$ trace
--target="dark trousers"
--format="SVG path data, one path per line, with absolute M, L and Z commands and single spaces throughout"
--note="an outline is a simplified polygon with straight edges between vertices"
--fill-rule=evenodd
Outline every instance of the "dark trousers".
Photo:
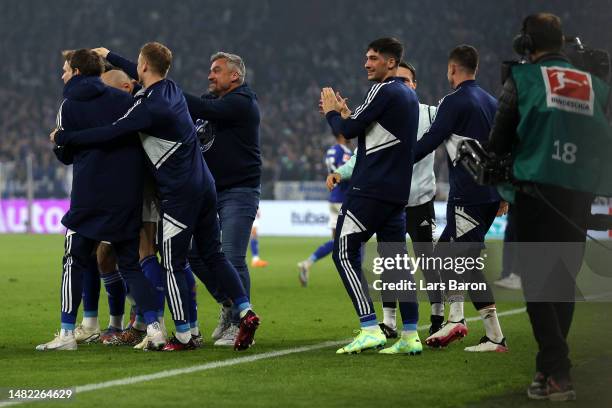
M 188 255 L 194 274 L 206 285 L 209 280 L 214 280 L 236 305 L 248 302 L 248 297 L 236 269 L 230 264 L 222 250 L 220 239 L 220 229 L 217 214 L 217 198 L 215 188 L 210 188 L 205 192 L 193 197 L 188 201 L 176 201 L 170 200 L 161 202 L 161 225 L 158 229 L 159 237 L 157 241 L 161 243 L 162 265 L 166 273 L 167 301 L 176 326 L 188 327 L 189 317 L 189 292 L 185 270 Z
M 61 292 L 61 323 L 71 324 L 75 323 L 82 296 L 83 284 L 83 276 L 91 272 L 89 266 L 91 255 L 98 242 L 83 236 L 73 231 L 67 230 L 65 240 L 65 253 L 63 259 L 63 268 Z M 148 323 L 156 321 L 157 315 L 155 301 L 155 291 L 153 287 L 143 274 L 139 265 L 139 243 L 138 236 L 131 240 L 111 243 L 116 253 L 118 267 L 124 280 L 128 286 L 130 293 L 138 305 Z
M 415 258 L 421 257 L 428 258 L 432 256 L 434 247 L 433 242 L 433 232 L 435 228 L 435 220 L 434 199 L 423 204 L 405 208 L 406 226 L 406 232 L 409 236 L 411 240 Z M 427 283 L 440 283 L 440 272 L 434 268 L 427 268 L 422 266 L 421 269 Z M 429 289 L 427 292 L 430 303 L 442 303 L 442 291 L 438 289 Z M 383 307 L 388 308 L 395 308 L 396 304 L 393 302 L 383 302 Z
M 355 196 L 348 196 L 343 204 L 336 226 L 333 253 L 333 259 L 346 290 L 362 323 L 376 318 L 367 283 L 363 275 L 361 260 L 362 244 L 368 241 L 376 233 L 378 244 L 378 254 L 384 258 L 393 258 L 406 255 L 405 232 L 405 215 L 403 206 L 367 197 Z M 391 295 L 397 298 L 387 300 L 399 300 L 399 306 L 403 324 L 416 324 L 418 320 L 418 305 L 415 291 L 403 293 L 405 299 L 400 300 L 397 292 Z M 410 271 L 405 269 L 397 269 L 396 275 L 408 281 L 413 281 Z
M 571 365 L 567 340 L 573 316 L 574 308 L 573 294 L 575 290 L 575 278 L 579 271 L 584 253 L 584 243 L 586 239 L 586 222 L 593 196 L 551 186 L 536 186 L 538 193 L 517 193 L 514 208 L 516 239 L 522 244 L 518 247 L 517 260 L 521 273 L 523 289 L 527 303 L 527 309 L 535 338 L 538 344 L 538 351 L 536 359 L 536 370 L 545 374 L 563 377 L 568 376 Z M 583 230 L 576 228 L 543 201 L 540 195 Z M 534 247 L 539 252 L 534 254 Z M 554 293 L 549 289 L 555 287 Z
M 250 277 L 245 258 L 252 227 L 259 205 L 260 189 L 251 187 L 235 187 L 217 193 L 216 209 L 220 229 L 222 250 L 225 256 L 236 270 L 241 280 L 247 295 L 250 299 Z M 195 252 L 191 251 L 189 258 L 194 274 L 204 277 L 205 286 L 218 303 L 223 303 L 230 298 L 229 294 L 223 290 L 221 284 L 217 279 L 217 275 L 213 273 L 208 273 L 206 265 L 203 261 L 194 258 Z M 231 320 L 233 324 L 238 324 L 240 319 L 237 306 L 233 311 Z
M 406 217 L 406 231 L 411 239 L 415 258 L 422 257 L 430 258 L 433 254 L 433 232 L 435 228 L 435 219 L 434 200 L 414 207 L 406 207 L 405 211 Z M 440 278 L 439 272 L 434 268 L 421 267 L 426 283 L 440 283 Z M 438 289 L 427 291 L 428 296 L 430 303 L 442 303 L 442 292 Z
M 520 271 L 516 270 L 514 266 L 516 256 L 514 242 L 516 241 L 515 224 L 512 206 L 510 206 L 507 216 L 507 222 L 504 234 L 503 252 L 502 259 L 502 267 L 501 278 L 505 278 L 514 273 L 518 275 Z
M 436 257 L 443 258 L 448 257 L 474 259 L 479 257 L 483 248 L 485 237 L 495 218 L 499 207 L 499 202 L 465 206 L 454 205 L 450 202 L 447 206 L 447 225 L 442 233 L 434 252 Z M 473 267 L 462 272 L 447 270 L 441 272 L 442 281 L 448 286 L 451 279 L 470 283 L 485 283 L 486 289 L 478 290 L 469 289 L 468 292 L 471 300 L 476 310 L 480 310 L 495 303 L 494 296 L 481 269 Z

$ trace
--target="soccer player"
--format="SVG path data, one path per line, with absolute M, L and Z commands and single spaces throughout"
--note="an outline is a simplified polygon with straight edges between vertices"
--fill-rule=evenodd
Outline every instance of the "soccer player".
M 309 279 L 309 274 L 311 266 L 316 262 L 331 253 L 333 248 L 333 241 L 338 215 L 348 189 L 349 183 L 345 181 L 340 181 L 334 189 L 330 191 L 329 200 L 329 207 L 330 211 L 329 224 L 332 239 L 319 246 L 306 260 L 302 261 L 297 264 L 299 271 L 299 280 L 303 287 L 306 287 Z M 348 146 L 349 142 L 343 135 L 339 134 L 335 136 L 337 143 L 327 150 L 325 161 L 329 173 L 332 174 L 340 167 L 349 161 L 352 157 L 353 153 Z
M 415 257 L 431 257 L 433 250 L 433 234 L 435 226 L 434 195 L 436 190 L 434 168 L 434 154 L 433 152 L 424 159 L 414 165 L 411 183 L 410 198 L 405 209 L 406 217 L 406 230 L 412 241 Z M 428 294 L 431 306 L 431 325 L 429 330 L 430 334 L 437 332 L 441 327 L 444 320 L 444 311 L 441 291 L 437 289 L 429 289 Z M 383 322 L 379 324 L 387 338 L 396 338 L 396 302 L 383 302 Z M 330 189 L 340 183 L 348 181 L 352 175 L 356 156 L 354 156 L 344 165 L 338 168 L 328 176 L 327 184 Z M 419 103 L 419 124 L 417 136 L 417 140 L 421 139 L 423 135 L 429 128 L 435 116 L 436 107 Z M 402 79 L 405 84 L 415 90 L 417 85 L 416 76 L 416 70 L 412 65 L 402 60 L 397 71 L 397 77 Z M 437 270 L 421 267 L 427 282 L 440 283 L 440 277 Z
M 258 208 L 256 216 L 251 229 L 250 245 L 252 258 L 251 261 L 251 267 L 256 268 L 264 267 L 268 266 L 269 262 L 264 260 L 260 258 L 259 253 L 259 243 L 258 232 L 260 217 L 260 211 Z
M 428 131 L 417 143 L 415 158 L 417 162 L 433 152 L 440 144 L 444 143 L 448 153 L 448 160 L 450 188 L 447 209 L 447 225 L 439 239 L 435 255 L 444 258 L 444 252 L 451 246 L 454 257 L 478 258 L 484 246 L 484 239 L 500 208 L 500 197 L 494 188 L 477 184 L 463 167 L 454 164 L 458 141 L 469 138 L 483 142 L 487 141 L 497 107 L 496 99 L 477 85 L 475 78 L 478 67 L 478 51 L 470 45 L 459 45 L 450 52 L 448 62 L 447 78 L 453 91 L 440 101 L 435 119 Z M 470 290 L 469 294 L 484 323 L 486 334 L 477 345 L 465 348 L 468 352 L 504 352 L 508 350 L 498 319 L 493 295 L 481 270 L 472 267 L 466 274 L 465 280 L 470 282 L 485 283 L 486 290 Z M 441 329 L 427 338 L 425 343 L 433 347 L 443 347 L 468 334 L 463 311 L 463 292 L 446 292 L 450 310 L 447 322 Z M 451 278 L 456 279 L 463 275 L 443 272 L 443 280 L 448 283 Z
M 110 244 L 102 242 L 97 245 L 95 256 L 90 263 L 91 273 L 83 275 L 83 321 L 75 328 L 75 336 L 77 343 L 89 343 L 99 341 L 104 342 L 123 331 L 123 319 L 126 295 L 126 287 L 116 267 L 116 258 Z M 101 81 L 108 86 L 124 91 L 131 95 L 134 89 L 134 84 L 124 72 L 116 69 L 110 69 L 101 74 Z M 100 290 L 100 278 L 103 282 L 108 296 L 110 317 L 109 326 L 105 331 L 101 332 L 98 317 L 98 309 Z M 143 320 L 143 334 L 146 327 Z
M 77 350 L 77 345 L 74 333 L 76 319 L 82 293 L 82 280 L 97 242 L 106 241 L 111 243 L 117 255 L 117 262 L 133 296 L 141 307 L 147 323 L 147 332 L 152 348 L 159 348 L 165 345 L 165 338 L 161 330 L 153 302 L 154 290 L 142 274 L 138 265 L 138 236 L 142 204 L 143 156 L 135 134 L 131 134 L 123 140 L 103 149 L 72 148 L 60 142 L 54 150 L 59 159 L 66 164 L 74 164 L 70 209 L 61 221 L 67 228 L 66 234 L 61 293 L 61 331 L 52 341 L 37 346 L 37 350 Z M 127 94 L 104 85 L 100 79 L 104 61 L 92 50 L 81 49 L 66 54 L 63 70 L 64 98 L 57 116 L 57 130 L 69 132 L 94 126 L 107 125 L 118 119 L 133 103 L 133 98 Z M 56 131 L 50 136 L 53 142 Z
M 70 146 L 100 145 L 123 140 L 133 132 L 140 131 L 140 138 L 155 178 L 160 198 L 161 225 L 158 234 L 166 277 L 167 300 L 175 323 L 176 334 L 163 349 L 169 351 L 195 349 L 189 325 L 189 293 L 185 271 L 187 253 L 192 240 L 210 273 L 214 274 L 240 312 L 240 327 L 234 343 L 235 350 L 242 350 L 251 346 L 260 318 L 252 311 L 248 296 L 236 271 L 227 260 L 221 250 L 219 238 L 220 234 L 216 211 L 216 193 L 213 179 L 202 156 L 193 121 L 189 115 L 186 102 L 182 92 L 175 82 L 167 78 L 172 59 L 172 52 L 162 44 L 154 42 L 145 44 L 141 49 L 137 65 L 117 56 L 121 63 L 116 65 L 138 77 L 144 88 L 134 104 L 122 117 L 111 125 L 74 132 L 57 131 L 54 136 L 58 144 Z
M 367 349 L 382 347 L 388 341 L 378 325 L 372 301 L 362 275 L 361 256 L 361 245 L 376 233 L 381 258 L 406 257 L 404 208 L 409 199 L 410 183 L 413 167 L 413 152 L 417 133 L 419 108 L 416 93 L 396 77 L 398 65 L 403 56 L 403 46 L 398 40 L 391 38 L 382 38 L 371 42 L 367 48 L 365 65 L 368 79 L 374 82 L 363 103 L 346 119 L 341 118 L 341 112 L 347 110 L 346 105 L 331 88 L 324 88 L 321 93 L 321 104 L 327 120 L 335 134 L 341 134 L 348 139 L 359 138 L 356 164 L 347 195 L 338 218 L 333 251 L 333 259 L 360 320 L 361 330 L 352 342 L 336 351 L 340 354 L 360 352 Z M 404 296 L 409 300 L 400 302 L 403 327 L 401 338 L 392 346 L 380 351 L 385 354 L 421 354 L 422 346 L 417 331 L 418 307 L 415 291 L 395 293 L 395 297 Z M 403 280 L 410 282 L 412 277 L 407 269 L 398 266 L 397 271 Z

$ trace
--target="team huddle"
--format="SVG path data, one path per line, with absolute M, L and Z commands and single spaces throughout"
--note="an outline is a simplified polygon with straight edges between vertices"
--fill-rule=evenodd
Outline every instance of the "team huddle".
M 218 99 L 192 97 L 189 104 L 182 90 L 167 75 L 172 59 L 171 51 L 160 43 L 149 43 L 142 46 L 137 65 L 102 48 L 94 50 L 83 49 L 64 53 L 64 99 L 58 111 L 56 128 L 51 135 L 57 157 L 65 164 L 73 164 L 73 185 L 70 208 L 62 222 L 67 227 L 61 290 L 61 331 L 52 341 L 38 346 L 37 350 L 75 350 L 79 341 L 87 342 L 102 337 L 104 344 L 129 344 L 141 349 L 170 351 L 195 349 L 201 345 L 202 338 L 198 328 L 194 272 L 223 306 L 220 324 L 213 335 L 222 345 L 233 345 L 237 351 L 251 347 L 259 321 L 250 304 L 248 277 L 241 276 L 222 249 L 219 209 L 217 198 L 221 180 L 213 178 L 197 136 L 193 120 L 201 119 L 220 124 L 226 98 L 219 98 L 229 92 L 240 93 L 244 85 L 244 65 L 237 70 L 228 69 L 240 58 L 232 54 L 221 53 L 213 54 L 209 88 L 218 88 Z M 109 329 L 101 334 L 97 317 L 97 301 L 99 286 L 96 268 L 101 273 L 109 294 L 111 320 Z M 163 321 L 164 299 L 175 323 L 175 335 L 168 341 Z M 122 304 L 125 300 L 126 292 L 134 307 L 134 316 L 128 328 L 124 331 Z M 85 310 L 83 324 L 76 327 L 77 311 L 83 297 Z M 259 173 L 248 175 L 259 185 Z M 103 74 L 106 61 L 114 67 Z M 161 254 L 161 265 L 156 255 L 156 247 Z M 257 150 L 256 165 L 261 162 Z M 126 74 L 140 83 L 130 81 Z

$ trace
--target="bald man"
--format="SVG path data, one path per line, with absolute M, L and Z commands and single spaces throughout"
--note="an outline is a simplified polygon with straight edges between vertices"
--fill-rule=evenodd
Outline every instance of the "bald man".
M 109 86 L 129 93 L 134 94 L 136 84 L 136 81 L 132 80 L 124 71 L 117 69 L 113 69 L 103 73 L 101 76 L 102 81 Z M 137 91 L 140 89 L 139 87 L 135 90 Z

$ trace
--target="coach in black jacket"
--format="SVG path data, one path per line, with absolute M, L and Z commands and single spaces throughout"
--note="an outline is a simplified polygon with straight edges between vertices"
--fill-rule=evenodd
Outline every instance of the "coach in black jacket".
M 244 81 L 246 72 L 244 63 L 238 55 L 221 52 L 212 55 L 208 89 L 210 93 L 200 98 L 185 93 L 190 113 L 194 121 L 207 121 L 207 140 L 202 141 L 205 159 L 215 180 L 218 198 L 217 206 L 222 232 L 222 243 L 223 251 L 240 275 L 244 286 L 250 297 L 250 278 L 245 259 L 252 226 L 259 205 L 262 164 L 259 145 L 260 113 L 256 95 Z M 232 345 L 239 318 L 235 310 L 230 319 L 230 309 L 224 306 L 218 326 L 213 334 L 217 345 Z M 195 273 L 205 282 L 208 289 L 220 303 L 224 303 L 228 296 L 218 289 L 214 275 L 204 273 L 204 267 L 196 256 L 190 256 L 189 260 Z
M 73 178 L 70 209 L 61 221 L 67 227 L 61 291 L 61 333 L 54 340 L 38 346 L 37 350 L 76 350 L 74 331 L 78 308 L 81 300 L 83 274 L 87 272 L 87 263 L 98 241 L 109 241 L 116 251 L 119 270 L 130 288 L 130 292 L 143 312 L 151 333 L 156 338 L 161 337 L 154 300 L 156 292 L 140 270 L 138 262 L 138 243 L 142 214 L 142 202 L 144 159 L 139 140 L 135 134 L 116 144 L 86 149 L 72 150 L 58 145 L 54 150 L 58 158 L 65 164 L 73 163 Z M 103 60 L 91 50 L 82 49 L 65 54 L 64 73 L 62 77 L 65 83 L 64 98 L 57 115 L 57 128 L 64 130 L 79 130 L 111 124 L 122 116 L 133 104 L 133 99 L 128 93 L 105 86 L 100 78 L 103 68 Z

